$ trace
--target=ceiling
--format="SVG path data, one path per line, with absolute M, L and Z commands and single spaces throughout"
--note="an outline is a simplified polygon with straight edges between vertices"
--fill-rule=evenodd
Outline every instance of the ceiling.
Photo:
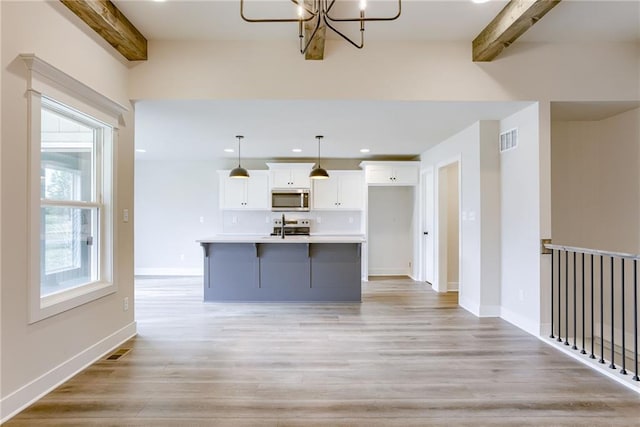
M 497 120 L 508 116 L 530 104 L 526 102 L 421 102 L 399 101 L 245 101 L 189 100 L 185 101 L 140 101 L 136 103 L 136 149 L 145 149 L 144 158 L 212 159 L 218 157 L 233 157 L 237 155 L 223 150 L 237 147 L 236 135 L 241 134 L 245 136 L 242 146 L 242 157 L 265 158 L 309 158 L 317 155 L 316 135 L 324 135 L 322 157 L 348 158 L 413 157 L 479 120 Z M 371 150 L 365 154 L 359 152 L 363 147 Z M 291 152 L 295 148 L 302 149 L 300 153 Z
M 323 134 L 322 157 L 351 158 L 412 157 L 479 120 L 500 120 L 527 106 L 527 102 L 411 102 L 379 101 L 267 101 L 168 100 L 164 101 L 137 101 L 136 106 L 136 148 L 147 150 L 137 154 L 137 158 L 208 159 L 237 156 L 223 150 L 237 147 L 236 134 L 243 134 L 242 155 L 248 158 L 310 158 L 317 154 L 315 135 Z M 242 21 L 239 14 L 239 0 L 205 1 L 169 0 L 162 2 L 147 0 L 114 0 L 115 4 L 149 40 L 288 40 L 297 38 L 297 26 L 293 24 L 253 24 Z M 367 25 L 366 40 L 367 45 L 380 41 L 471 41 L 506 4 L 507 0 L 496 0 L 477 5 L 469 0 L 403 0 L 402 16 L 394 22 L 374 22 Z M 640 0 L 614 1 L 564 0 L 516 42 L 640 41 Z M 591 120 L 600 119 L 635 107 L 622 103 L 560 103 L 552 111 L 556 119 L 567 120 Z M 246 0 L 245 14 L 254 17 L 280 17 L 293 13 L 290 0 Z M 370 15 L 389 15 L 395 6 L 395 0 L 369 0 L 367 10 Z M 345 8 L 355 6 L 357 2 L 347 0 Z M 361 148 L 371 149 L 369 154 L 360 153 Z M 301 153 L 292 153 L 293 148 L 301 149 Z
M 294 23 L 247 23 L 242 20 L 239 13 L 239 0 L 215 0 L 211 1 L 167 0 L 162 2 L 147 0 L 113 0 L 115 4 L 142 33 L 149 40 L 296 40 L 298 26 Z M 402 14 L 397 21 L 368 23 L 366 31 L 366 43 L 382 40 L 459 41 L 472 41 L 508 2 L 504 0 L 494 0 L 481 4 L 474 3 L 469 0 L 403 0 L 402 5 Z M 612 0 L 564 0 L 519 39 L 520 42 L 622 41 L 640 41 L 640 2 L 633 0 L 616 1 Z M 290 0 L 246 0 L 245 15 L 255 18 L 295 17 L 295 9 Z M 395 0 L 369 0 L 367 10 L 368 16 L 387 16 L 393 14 L 397 4 Z M 358 1 L 339 1 L 335 4 L 348 8 L 357 8 Z M 335 38 L 329 30 L 326 37 Z M 349 30 L 349 25 L 339 27 Z

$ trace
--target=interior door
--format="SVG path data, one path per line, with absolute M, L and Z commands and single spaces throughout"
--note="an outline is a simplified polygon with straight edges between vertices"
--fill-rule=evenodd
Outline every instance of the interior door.
M 423 173 L 423 184 L 422 188 L 423 194 L 423 212 L 422 231 L 423 263 L 423 280 L 433 285 L 435 279 L 434 260 L 434 235 L 433 231 L 434 223 L 434 182 L 432 170 L 428 170 Z

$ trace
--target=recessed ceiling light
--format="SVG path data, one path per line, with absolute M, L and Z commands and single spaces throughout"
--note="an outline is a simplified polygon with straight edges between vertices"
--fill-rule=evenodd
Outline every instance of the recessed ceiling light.
M 146 153 L 146 150 L 144 149 L 135 149 L 136 152 L 141 153 Z
M 231 153 L 235 152 L 234 151 L 234 149 L 228 148 L 224 149 L 224 152 Z
M 479 4 L 486 3 L 491 0 L 472 0 L 473 3 Z
M 363 153 L 369 153 L 370 151 L 371 150 L 367 148 L 364 148 L 360 149 L 360 152 Z
M 292 148 L 292 152 L 298 153 L 302 152 L 302 149 L 298 148 L 294 148 L 293 150 Z

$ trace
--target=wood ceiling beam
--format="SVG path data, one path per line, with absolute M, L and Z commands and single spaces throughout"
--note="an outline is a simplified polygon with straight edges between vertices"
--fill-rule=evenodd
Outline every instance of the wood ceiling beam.
M 305 55 L 305 60 L 323 60 L 324 56 L 326 27 L 322 21 L 321 25 L 314 37 L 311 41 Z M 317 19 L 305 22 L 304 26 L 304 41 L 305 47 L 317 24 Z M 305 5 L 308 9 L 312 9 L 313 0 L 305 0 Z
M 59 0 L 69 9 L 87 24 L 120 53 L 130 61 L 147 60 L 147 40 L 110 0 Z
M 511 0 L 499 13 L 480 33 L 472 42 L 473 54 L 473 62 L 483 62 L 490 61 L 497 57 L 501 52 L 530 28 L 548 12 L 562 0 Z

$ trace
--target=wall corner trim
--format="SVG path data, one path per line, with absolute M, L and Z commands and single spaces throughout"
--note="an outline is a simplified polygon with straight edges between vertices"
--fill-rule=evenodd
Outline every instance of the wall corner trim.
M 15 391 L 4 397 L 0 401 L 0 424 L 4 423 L 24 409 L 66 381 L 92 364 L 111 351 L 137 334 L 137 325 L 134 321 L 91 346 Z

